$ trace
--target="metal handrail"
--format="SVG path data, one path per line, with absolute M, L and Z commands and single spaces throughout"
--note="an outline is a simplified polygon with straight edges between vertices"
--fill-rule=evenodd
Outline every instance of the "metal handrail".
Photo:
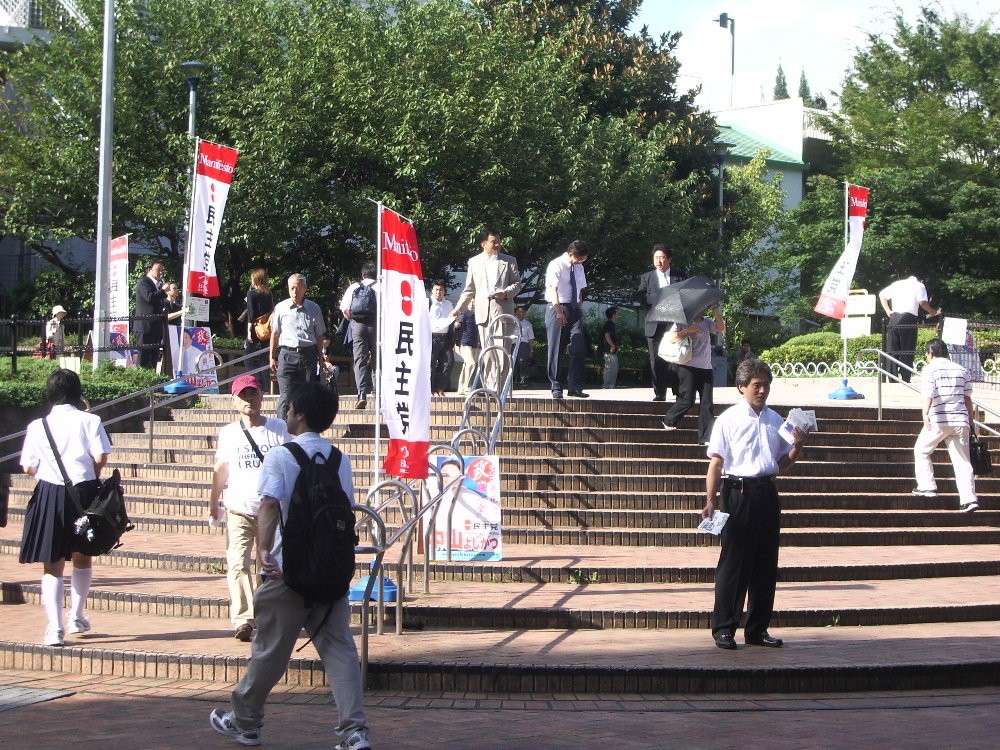
M 870 372 L 876 372 L 904 385 L 912 391 L 919 394 L 920 389 L 908 382 L 904 381 L 895 374 L 888 371 L 876 362 L 866 362 L 861 364 L 864 369 Z M 858 354 L 875 353 L 914 374 L 919 375 L 918 371 L 912 367 L 902 362 L 880 349 L 861 349 Z M 882 401 L 882 378 L 877 376 L 877 418 L 881 421 L 883 412 Z M 973 419 L 973 423 L 980 431 L 984 430 L 996 436 L 1000 436 L 1000 432 L 986 424 Z M 1000 418 L 1000 413 L 982 403 L 972 400 L 972 406 Z
M 371 594 L 375 581 L 381 578 L 382 562 L 385 552 L 388 547 L 385 542 L 386 530 L 384 521 L 379 514 L 369 507 L 352 502 L 352 510 L 369 517 L 355 524 L 355 528 L 365 524 L 375 524 L 377 532 L 374 536 L 382 544 L 370 545 L 356 545 L 354 554 L 374 554 L 375 556 L 362 602 L 361 611 L 361 663 L 362 685 L 367 684 L 367 678 L 369 654 L 369 637 L 370 603 Z M 384 610 L 384 594 L 383 587 L 379 586 L 380 605 Z M 379 624 L 385 618 L 379 616 Z

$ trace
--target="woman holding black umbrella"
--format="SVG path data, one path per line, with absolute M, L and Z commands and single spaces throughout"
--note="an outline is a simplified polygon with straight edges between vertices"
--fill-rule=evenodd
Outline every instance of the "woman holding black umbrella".
M 663 336 L 672 345 L 687 336 L 691 341 L 691 356 L 687 362 L 677 366 L 679 382 L 679 394 L 675 403 L 668 412 L 663 424 L 667 430 L 677 429 L 677 423 L 693 407 L 696 392 L 700 401 L 698 439 L 699 444 L 707 444 L 714 424 L 713 395 L 714 374 L 712 364 L 711 334 L 726 332 L 726 325 L 719 305 L 716 301 L 710 308 L 714 319 L 705 318 L 704 313 L 697 315 L 691 325 L 686 327 L 675 323 Z

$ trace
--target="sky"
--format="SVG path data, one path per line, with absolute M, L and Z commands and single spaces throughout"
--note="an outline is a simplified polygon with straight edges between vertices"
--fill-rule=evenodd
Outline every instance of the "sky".
M 791 96 L 796 96 L 803 69 L 813 95 L 823 94 L 832 105 L 837 99 L 829 93 L 838 91 L 856 47 L 863 44 L 865 31 L 888 35 L 892 32 L 891 13 L 898 6 L 912 25 L 922 4 L 942 9 L 949 19 L 959 12 L 981 22 L 1000 9 L 996 0 L 792 0 L 693 0 L 645 0 L 633 28 L 647 25 L 652 36 L 678 31 L 683 34 L 676 51 L 681 64 L 679 84 L 684 90 L 701 84 L 703 91 L 697 102 L 704 108 L 717 110 L 728 106 L 730 91 L 730 30 L 721 28 L 717 20 L 722 11 L 735 20 L 735 80 L 733 105 L 742 106 L 771 100 L 779 62 L 783 67 Z M 1000 13 L 993 18 L 993 28 L 1000 28 Z

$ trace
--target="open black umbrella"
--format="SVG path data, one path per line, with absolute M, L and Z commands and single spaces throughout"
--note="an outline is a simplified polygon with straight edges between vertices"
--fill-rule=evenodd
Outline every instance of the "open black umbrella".
M 695 276 L 661 288 L 659 296 L 647 315 L 646 322 L 661 323 L 677 323 L 686 326 L 691 325 L 696 317 L 724 298 L 724 293 L 705 276 Z

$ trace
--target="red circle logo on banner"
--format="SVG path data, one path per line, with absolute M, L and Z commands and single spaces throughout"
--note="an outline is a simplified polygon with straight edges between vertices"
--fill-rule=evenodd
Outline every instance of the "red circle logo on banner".
M 492 462 L 488 459 L 482 458 L 478 458 L 472 461 L 467 470 L 467 476 L 478 485 L 483 486 L 489 484 L 494 478 L 494 468 Z
M 412 286 L 409 281 L 405 280 L 401 282 L 400 290 L 401 298 L 401 308 L 404 315 L 409 316 L 413 313 L 413 307 Z

